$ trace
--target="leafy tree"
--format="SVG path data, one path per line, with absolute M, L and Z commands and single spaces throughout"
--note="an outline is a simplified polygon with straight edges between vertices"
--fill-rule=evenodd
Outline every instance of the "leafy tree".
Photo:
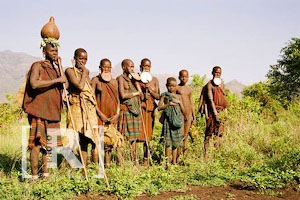
M 281 58 L 277 61 L 278 63 L 274 65 L 271 65 L 271 69 L 266 76 L 270 79 L 272 86 L 272 92 L 279 94 L 282 99 L 292 100 L 295 97 L 300 96 L 300 38 L 292 38 L 287 45 L 287 46 L 282 49 L 281 52 L 282 53 Z

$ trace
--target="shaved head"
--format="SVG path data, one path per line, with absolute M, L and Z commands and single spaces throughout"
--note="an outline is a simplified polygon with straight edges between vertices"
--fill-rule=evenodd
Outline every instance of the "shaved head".
M 124 59 L 121 64 L 122 67 L 131 63 L 133 63 L 133 61 L 129 59 Z
M 82 48 L 79 48 L 75 50 L 74 54 L 74 58 L 78 57 L 81 53 L 86 53 L 87 55 L 87 51 L 86 50 Z

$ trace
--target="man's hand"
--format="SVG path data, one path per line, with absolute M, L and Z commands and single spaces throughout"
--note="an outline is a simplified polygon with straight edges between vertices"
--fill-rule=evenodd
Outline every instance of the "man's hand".
M 180 102 L 178 99 L 173 98 L 171 101 L 173 103 L 177 105 L 181 103 Z
M 196 120 L 195 116 L 193 116 L 191 124 L 192 126 L 196 125 Z
M 101 117 L 100 115 L 101 120 L 105 123 L 109 122 L 109 120 L 106 116 L 102 115 Z
M 172 102 L 170 102 L 169 105 L 172 106 L 177 106 L 179 104 Z
M 217 122 L 220 122 L 220 117 L 219 113 L 215 113 L 215 117 Z
M 147 92 L 146 94 L 145 92 L 145 99 L 150 99 L 151 98 L 151 94 Z
M 54 63 L 56 66 L 60 66 L 58 65 L 61 64 L 62 60 L 61 62 L 61 57 L 58 56 L 54 61 Z
M 66 83 L 67 81 L 67 77 L 66 79 L 65 75 L 61 76 L 60 77 L 56 79 L 57 83 Z
M 117 121 L 119 117 L 119 115 L 117 114 L 113 116 L 108 120 L 113 124 L 116 122 L 117 122 Z

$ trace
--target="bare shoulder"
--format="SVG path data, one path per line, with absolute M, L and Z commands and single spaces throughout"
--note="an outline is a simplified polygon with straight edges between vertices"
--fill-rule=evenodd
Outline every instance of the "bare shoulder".
M 159 82 L 157 78 L 155 77 L 152 78 L 153 82 L 158 83 Z
M 92 78 L 91 81 L 93 83 L 97 83 L 99 80 L 97 76 L 96 76 Z
M 40 70 L 40 69 L 42 66 L 40 61 L 36 61 L 38 62 L 34 62 L 31 67 L 31 70 Z
M 121 75 L 120 75 L 116 77 L 116 79 L 118 82 L 121 78 Z
M 110 82 L 114 85 L 117 85 L 118 83 L 118 81 L 116 79 L 112 78 Z

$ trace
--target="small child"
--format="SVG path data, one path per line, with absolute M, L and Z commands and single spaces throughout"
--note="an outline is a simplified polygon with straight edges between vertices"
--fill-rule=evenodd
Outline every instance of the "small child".
M 189 78 L 189 74 L 187 70 L 184 69 L 179 72 L 179 77 L 178 77 L 180 81 L 179 85 L 177 87 L 177 94 L 181 95 L 183 105 L 184 105 L 185 110 L 184 115 L 184 119 L 185 119 L 183 127 L 183 138 L 184 136 L 183 143 L 183 156 L 186 156 L 187 153 L 188 139 L 189 130 L 192 125 L 195 121 L 195 111 L 192 99 L 192 91 L 187 84 Z M 178 153 L 180 154 L 181 148 Z
M 177 82 L 175 78 L 169 77 L 167 80 L 166 86 L 169 92 L 164 92 L 161 96 L 158 106 L 158 111 L 163 110 L 162 116 L 160 121 L 163 125 L 162 134 L 164 137 L 166 145 L 165 152 L 168 163 L 171 159 L 171 146 L 172 148 L 172 163 L 175 164 L 177 163 L 177 147 L 182 146 L 183 140 L 182 128 L 183 126 L 183 118 L 184 108 L 180 96 L 176 94 Z

